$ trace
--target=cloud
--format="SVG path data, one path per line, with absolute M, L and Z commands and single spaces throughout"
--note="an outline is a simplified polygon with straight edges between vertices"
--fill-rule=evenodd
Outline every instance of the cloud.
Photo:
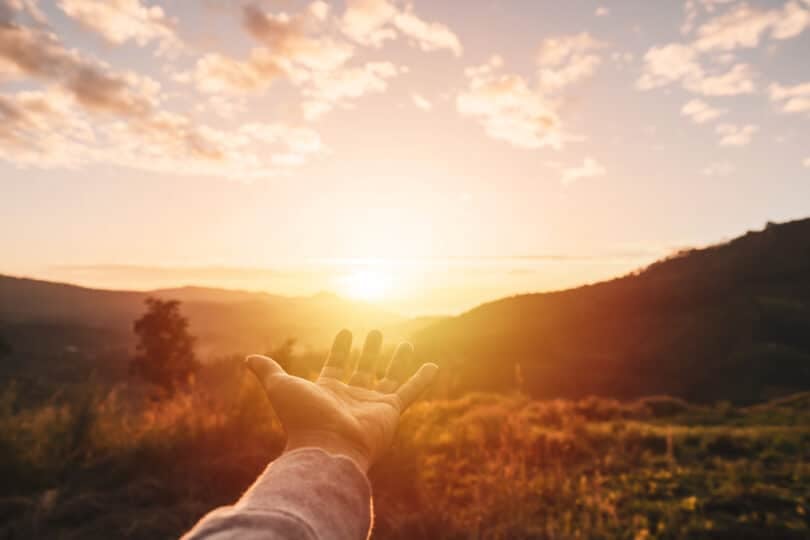
M 386 90 L 388 84 L 386 80 L 393 77 L 400 73 L 398 67 L 389 62 L 369 62 L 359 67 L 345 68 L 335 71 L 314 74 L 303 92 L 308 99 L 304 108 L 304 113 L 307 120 L 315 120 L 338 105 L 344 104 L 349 100 L 358 98 L 368 94 L 380 93 Z
M 233 93 L 237 94 L 263 91 L 278 78 L 286 76 L 287 72 L 277 59 L 264 48 L 257 48 L 252 51 L 248 60 L 244 61 L 237 60 L 217 53 L 208 53 L 199 58 L 191 71 L 178 74 L 174 78 L 181 82 L 194 82 L 198 90 L 205 93 L 217 94 L 222 93 Z
M 73 95 L 77 101 L 89 108 L 130 116 L 139 116 L 145 114 L 153 107 L 159 85 L 156 81 L 130 73 L 115 73 L 106 65 L 85 59 L 75 52 L 67 50 L 55 35 L 45 30 L 31 28 L 12 23 L 0 25 L 0 64 L 7 75 L 18 78 L 27 76 L 43 81 L 56 83 Z
M 779 8 L 767 9 L 756 8 L 744 3 L 737 4 L 722 14 L 710 19 L 698 27 L 693 40 L 687 43 L 674 43 L 650 48 L 645 55 L 644 71 L 637 81 L 637 89 L 646 90 L 678 82 L 687 90 L 699 94 L 715 96 L 728 96 L 753 93 L 756 89 L 755 82 L 756 75 L 750 67 L 743 63 L 737 63 L 724 73 L 718 66 L 735 62 L 734 50 L 757 47 L 764 39 L 783 40 L 794 38 L 810 26 L 810 2 L 791 0 Z M 717 5 L 728 3 L 724 0 L 688 0 L 686 4 L 686 21 L 681 31 L 686 34 L 692 33 L 700 7 L 712 13 Z M 710 70 L 705 66 L 715 64 Z
M 65 14 L 77 21 L 83 26 L 99 34 L 111 43 L 122 44 L 131 40 L 141 46 L 154 42 L 160 43 L 162 48 L 177 47 L 181 44 L 175 34 L 173 21 L 168 18 L 161 7 L 145 5 L 139 0 L 59 0 L 58 6 Z
M 804 159 L 802 163 L 805 168 L 810 168 L 810 157 L 808 157 Z
M 243 25 L 250 35 L 264 45 L 254 49 L 246 60 L 237 60 L 213 52 L 200 58 L 190 72 L 180 74 L 176 79 L 187 82 L 193 81 L 199 90 L 214 94 L 223 92 L 238 94 L 264 91 L 279 78 L 287 79 L 299 89 L 304 99 L 301 106 L 304 118 L 313 121 L 334 109 L 364 95 L 383 92 L 387 89 L 388 81 L 404 69 L 390 62 L 369 62 L 353 66 L 349 62 L 355 54 L 355 47 L 344 40 L 328 34 L 328 6 L 322 2 L 313 2 L 306 10 L 296 15 L 268 13 L 251 4 L 243 8 Z
M 38 24 L 43 25 L 47 25 L 47 18 L 45 14 L 40 8 L 38 4 L 38 0 L 0 0 L 0 23 L 7 23 L 12 21 L 17 14 L 24 13 L 29 16 L 32 20 Z
M 604 176 L 606 173 L 606 168 L 597 161 L 590 157 L 585 157 L 581 166 L 565 169 L 563 170 L 562 183 L 565 185 L 569 185 L 580 179 L 593 177 Z
M 315 133 L 309 131 L 309 143 L 303 145 L 301 131 L 275 128 L 278 134 L 269 146 L 267 139 L 243 128 L 227 131 L 194 122 L 189 116 L 162 109 L 164 97 L 160 84 L 149 78 L 130 72 L 116 71 L 104 64 L 67 49 L 55 35 L 44 28 L 31 28 L 9 20 L 0 25 L 0 64 L 7 75 L 17 79 L 45 84 L 46 90 L 0 94 L 0 158 L 20 167 L 75 167 L 88 163 L 106 163 L 133 168 L 174 173 L 246 178 L 278 174 L 279 163 L 290 164 L 320 152 L 323 146 L 310 142 L 319 139 Z
M 22 166 L 28 165 L 41 168 L 66 167 L 74 167 L 81 163 L 81 155 L 92 141 L 94 136 L 91 125 L 86 119 L 74 113 L 74 100 L 66 92 L 53 88 L 47 91 L 25 91 L 10 95 L 0 95 L 0 158 Z
M 609 11 L 610 12 L 608 8 L 603 6 L 600 6 L 595 10 L 594 15 L 598 17 L 603 17 L 609 15 Z
M 730 11 L 710 20 L 697 29 L 697 38 L 694 43 L 695 47 L 702 51 L 722 50 L 727 51 L 739 48 L 752 48 L 758 46 L 763 36 L 768 35 L 773 39 L 782 40 L 796 37 L 810 26 L 810 10 L 796 1 L 789 1 L 780 9 L 765 10 L 752 7 L 745 3 L 737 5 Z
M 353 47 L 346 43 L 321 35 L 314 37 L 309 35 L 310 31 L 319 31 L 323 7 L 310 8 L 297 16 L 290 16 L 284 13 L 278 14 L 267 13 L 253 5 L 246 5 L 243 10 L 243 25 L 252 36 L 267 46 L 280 65 L 291 63 L 298 64 L 310 70 L 325 71 L 337 69 L 344 64 L 353 55 Z M 320 2 L 314 4 L 320 7 Z
M 645 67 L 643 73 L 637 82 L 637 87 L 642 90 L 649 90 L 688 78 L 692 79 L 702 77 L 703 71 L 697 59 L 697 51 L 688 45 L 676 43 L 669 44 L 650 48 L 644 55 Z
M 428 111 L 432 109 L 433 105 L 430 101 L 421 95 L 417 93 L 411 93 L 411 99 L 414 105 L 421 110 Z
M 138 121 L 116 117 L 100 117 L 83 107 L 64 90 L 52 88 L 44 92 L 20 92 L 10 95 L 0 95 L 0 159 L 22 168 L 75 168 L 88 164 L 101 163 L 157 172 L 242 179 L 279 175 L 285 167 L 302 164 L 311 157 L 323 152 L 324 148 L 317 133 L 308 128 L 295 128 L 280 124 L 248 124 L 235 130 L 226 131 L 195 123 L 186 116 L 166 111 L 154 111 L 147 117 Z
M 722 124 L 717 126 L 715 131 L 721 137 L 719 143 L 722 146 L 744 146 L 750 143 L 754 134 L 758 131 L 758 126 L 751 124 L 747 124 L 743 126 L 739 126 L 730 124 Z
M 771 101 L 778 104 L 781 111 L 788 113 L 810 113 L 810 81 L 792 86 L 783 86 L 775 82 L 769 86 L 769 96 Z
M 703 101 L 698 99 L 693 99 L 686 103 L 681 110 L 681 114 L 688 117 L 694 121 L 695 123 L 702 124 L 715 119 L 728 112 L 724 109 L 713 108 Z
M 715 75 L 701 75 L 694 78 L 684 80 L 683 86 L 691 91 L 708 96 L 732 96 L 744 94 L 752 94 L 755 90 L 755 85 L 754 80 L 757 76 L 747 64 L 736 64 L 729 71 Z
M 701 65 L 698 50 L 690 45 L 672 43 L 666 45 L 649 49 L 644 57 L 645 62 L 644 71 L 636 83 L 638 89 L 647 90 L 678 82 L 687 90 L 708 96 L 727 96 L 753 93 L 755 89 L 753 70 L 747 64 L 736 64 L 727 71 L 716 74 L 708 74 Z
M 344 33 L 358 43 L 379 47 L 384 41 L 396 38 L 396 30 L 387 26 L 398 12 L 397 8 L 387 0 L 347 0 L 347 7 L 342 19 L 342 28 Z
M 715 162 L 708 165 L 700 171 L 702 175 L 713 177 L 718 177 L 727 176 L 733 173 L 735 169 L 732 164 L 726 161 L 720 162 Z
M 579 34 L 547 38 L 541 44 L 537 57 L 540 84 L 550 90 L 558 89 L 591 76 L 601 61 L 599 56 L 594 52 L 605 47 L 605 44 L 597 40 L 587 33 L 583 32 Z
M 346 10 L 343 15 L 341 27 L 345 35 L 360 44 L 378 47 L 388 40 L 393 40 L 400 34 L 412 40 L 420 48 L 425 51 L 440 50 L 447 50 L 458 56 L 462 54 L 462 46 L 459 39 L 451 29 L 441 23 L 424 21 L 414 13 L 411 5 L 402 10 L 389 0 L 348 0 Z
M 554 104 L 542 93 L 530 87 L 522 77 L 512 74 L 501 74 L 502 58 L 495 56 L 483 65 L 465 70 L 469 86 L 457 95 L 456 104 L 458 112 L 462 115 L 476 119 L 482 125 L 489 136 L 495 139 L 505 141 L 522 148 L 537 148 L 550 147 L 559 149 L 567 138 L 562 132 Z
M 412 39 L 423 51 L 429 51 L 445 49 L 457 56 L 462 55 L 462 46 L 457 36 L 445 25 L 433 22 L 426 22 L 415 15 L 411 10 L 396 13 L 393 20 L 393 25 L 405 36 Z

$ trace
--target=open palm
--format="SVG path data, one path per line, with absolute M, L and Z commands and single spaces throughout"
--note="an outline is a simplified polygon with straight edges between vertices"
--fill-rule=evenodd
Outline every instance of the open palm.
M 365 471 L 387 449 L 393 438 L 400 415 L 428 385 L 439 368 L 433 364 L 425 364 L 409 379 L 405 381 L 413 355 L 413 347 L 407 342 L 398 346 L 388 365 L 383 378 L 377 382 L 375 375 L 382 345 L 382 335 L 376 330 L 368 334 L 356 369 L 347 383 L 342 380 L 351 351 L 352 334 L 344 329 L 335 338 L 330 354 L 317 380 L 313 382 L 289 375 L 273 359 L 256 355 L 247 358 L 248 365 L 262 384 L 287 433 L 287 451 L 303 447 L 318 447 L 330 452 L 350 457 Z

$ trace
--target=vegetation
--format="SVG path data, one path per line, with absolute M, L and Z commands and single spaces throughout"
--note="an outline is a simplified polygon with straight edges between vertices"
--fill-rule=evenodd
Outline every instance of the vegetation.
M 472 394 L 457 400 L 422 401 L 406 414 L 392 452 L 371 472 L 377 514 L 374 538 L 628 538 L 807 538 L 810 533 L 810 394 L 748 408 L 724 404 L 698 406 L 663 396 L 627 402 L 593 398 L 574 401 L 536 401 L 521 395 Z M 212 507 L 234 501 L 283 446 L 283 435 L 257 383 L 244 372 L 240 358 L 202 367 L 191 391 L 161 402 L 150 401 L 138 385 L 120 385 L 107 393 L 89 384 L 36 404 L 27 401 L 16 384 L 8 385 L 0 397 L 0 538 L 175 538 Z
M 180 314 L 180 302 L 175 300 L 162 300 L 148 297 L 145 301 L 147 312 L 134 323 L 133 328 L 138 340 L 136 347 L 136 354 L 132 361 L 132 371 L 149 382 L 157 385 L 171 396 L 179 386 L 188 382 L 191 376 L 200 367 L 194 352 L 194 337 L 188 332 L 188 320 Z
M 510 391 L 516 387 L 515 366 L 519 366 L 524 388 L 533 397 L 579 399 L 591 394 L 632 400 L 651 393 L 675 395 L 698 403 L 725 400 L 745 404 L 810 389 L 810 219 L 770 226 L 720 245 L 683 252 L 625 277 L 561 292 L 521 295 L 485 304 L 465 314 L 433 324 L 414 337 L 415 346 L 430 360 L 455 369 L 442 370 L 455 376 L 443 383 L 453 396 L 472 391 Z

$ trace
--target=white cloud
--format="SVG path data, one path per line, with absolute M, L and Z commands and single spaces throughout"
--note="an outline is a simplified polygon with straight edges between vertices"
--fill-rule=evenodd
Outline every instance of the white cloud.
M 531 88 L 523 78 L 517 75 L 499 73 L 502 66 L 502 58 L 495 56 L 482 66 L 469 68 L 465 71 L 468 81 L 468 87 L 457 94 L 456 105 L 460 114 L 473 118 L 480 122 L 489 136 L 495 139 L 505 141 L 522 148 L 541 148 L 545 147 L 560 148 L 567 138 L 562 131 L 554 104 L 542 93 Z
M 715 162 L 708 165 L 703 169 L 701 170 L 701 174 L 707 176 L 718 177 L 727 176 L 733 173 L 735 169 L 732 164 L 726 161 L 722 161 L 720 162 Z
M 595 10 L 594 15 L 598 17 L 603 17 L 609 15 L 609 11 L 610 12 L 608 8 L 604 6 L 600 6 Z
M 143 4 L 140 0 L 59 0 L 58 5 L 63 12 L 87 28 L 98 33 L 111 43 L 121 44 L 131 40 L 141 46 L 154 42 L 159 42 L 163 48 L 178 47 L 180 43 L 174 32 L 174 22 L 170 20 L 160 6 Z
M 427 99 L 421 95 L 417 93 L 412 93 L 411 98 L 414 105 L 418 108 L 422 110 L 427 111 L 431 110 L 433 106 L 431 102 Z
M 458 57 L 462 51 L 462 46 L 456 34 L 449 28 L 441 23 L 425 21 L 414 13 L 411 5 L 402 9 L 389 0 L 348 0 L 346 10 L 343 15 L 341 27 L 344 33 L 358 43 L 379 47 L 387 40 L 393 40 L 400 34 L 412 40 L 423 50 L 428 51 L 444 49 L 450 51 Z
M 422 50 L 428 51 L 444 49 L 448 50 L 457 56 L 460 56 L 462 52 L 462 46 L 457 36 L 447 27 L 439 23 L 431 22 L 425 22 L 409 10 L 396 14 L 393 20 L 393 25 L 404 35 L 414 40 Z
M 57 36 L 42 28 L 27 27 L 9 20 L 0 25 L 0 64 L 8 75 L 27 82 L 42 83 L 47 90 L 0 94 L 0 158 L 20 167 L 76 167 L 86 163 L 108 163 L 120 166 L 173 173 L 246 178 L 278 174 L 278 167 L 273 156 L 297 154 L 303 158 L 320 152 L 320 146 L 304 145 L 299 131 L 286 130 L 274 140 L 275 146 L 256 144 L 257 137 L 243 131 L 218 129 L 196 122 L 190 116 L 162 109 L 166 98 L 158 82 L 131 72 L 119 71 L 65 47 Z
M 364 45 L 379 46 L 385 41 L 396 37 L 396 31 L 388 26 L 390 22 L 398 12 L 397 8 L 387 0 L 347 0 L 347 6 L 342 19 L 342 28 L 344 33 L 355 41 Z
M 606 173 L 606 168 L 597 161 L 590 157 L 586 157 L 583 161 L 582 165 L 572 168 L 564 169 L 562 179 L 562 183 L 565 185 L 569 185 L 580 179 L 593 177 L 604 176 Z
M 773 39 L 781 40 L 793 38 L 810 26 L 810 10 L 795 1 L 789 1 L 781 8 L 765 10 L 752 7 L 745 3 L 735 6 L 732 10 L 709 21 L 698 28 L 695 47 L 701 51 L 720 50 L 732 50 L 738 48 L 751 48 L 759 45 L 761 38 L 767 34 Z
M 688 78 L 683 81 L 684 87 L 694 92 L 708 96 L 731 96 L 743 94 L 752 94 L 755 90 L 755 85 L 754 80 L 757 76 L 747 64 L 736 64 L 729 71 L 715 75 L 703 75 L 692 78 Z
M 805 168 L 810 168 L 810 157 L 808 157 L 804 159 L 802 163 Z
M 387 80 L 397 75 L 400 71 L 395 65 L 389 62 L 370 62 L 358 67 L 344 68 L 340 70 L 314 74 L 303 92 L 308 99 L 303 106 L 303 111 L 307 120 L 315 120 L 335 107 L 345 103 L 349 100 L 358 98 L 367 94 L 380 93 L 386 90 L 388 84 Z
M 744 146 L 750 143 L 754 134 L 758 131 L 758 126 L 751 124 L 740 126 L 729 124 L 722 124 L 717 126 L 715 131 L 720 137 L 719 145 L 724 146 Z
M 692 41 L 687 43 L 674 43 L 650 48 L 645 55 L 645 68 L 636 85 L 642 91 L 678 82 L 686 89 L 697 94 L 716 96 L 728 96 L 753 93 L 756 89 L 755 84 L 756 75 L 749 65 L 738 62 L 725 72 L 719 71 L 719 66 L 733 64 L 736 60 L 733 50 L 757 47 L 764 39 L 783 40 L 794 38 L 810 27 L 810 1 L 789 0 L 782 7 L 767 9 L 753 7 L 744 2 L 734 5 L 724 12 L 699 26 Z M 692 33 L 700 8 L 711 14 L 718 5 L 729 3 L 725 0 L 686 0 L 686 20 L 682 28 L 684 34 Z
M 537 56 L 540 84 L 550 90 L 558 89 L 591 76 L 601 61 L 601 57 L 595 52 L 605 47 L 605 44 L 597 40 L 586 32 L 578 34 L 547 38 L 541 44 Z
M 243 8 L 243 24 L 250 34 L 269 48 L 269 52 L 281 66 L 295 64 L 312 71 L 325 71 L 337 69 L 346 63 L 353 54 L 353 46 L 322 34 L 320 26 L 323 20 L 319 18 L 322 13 L 322 8 L 311 8 L 294 17 L 285 13 L 275 14 L 265 12 L 252 4 Z
M 692 46 L 674 43 L 658 47 L 654 47 L 647 51 L 644 58 L 645 62 L 644 70 L 636 85 L 640 90 L 648 90 L 680 81 L 684 88 L 696 93 L 712 96 L 725 96 L 754 93 L 755 88 L 753 71 L 747 64 L 736 64 L 727 71 L 717 74 L 708 74 L 701 65 L 698 50 Z
M 782 112 L 790 113 L 810 113 L 810 81 L 792 86 L 783 86 L 775 82 L 769 86 L 769 96 L 771 101 L 778 104 Z
M 178 74 L 175 79 L 182 82 L 194 82 L 197 88 L 202 92 L 215 94 L 220 93 L 245 93 L 263 91 L 275 80 L 288 74 L 284 66 L 278 62 L 277 58 L 264 48 L 257 48 L 252 51 L 248 60 L 244 61 L 237 60 L 217 53 L 208 53 L 198 59 L 194 68 L 189 72 Z
M 637 87 L 642 90 L 647 90 L 675 82 L 684 79 L 691 79 L 702 77 L 703 71 L 697 60 L 697 51 L 688 45 L 676 43 L 653 47 L 644 54 L 645 70 L 637 82 Z
M 703 101 L 698 99 L 693 99 L 686 103 L 681 110 L 681 114 L 688 117 L 694 121 L 695 123 L 702 124 L 715 119 L 728 112 L 724 109 L 713 108 Z

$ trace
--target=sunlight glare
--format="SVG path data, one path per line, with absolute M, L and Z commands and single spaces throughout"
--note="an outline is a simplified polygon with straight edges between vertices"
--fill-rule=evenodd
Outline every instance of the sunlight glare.
M 341 277 L 339 281 L 340 285 L 340 289 L 343 294 L 353 299 L 367 301 L 379 301 L 384 299 L 389 295 L 392 284 L 391 276 L 387 273 L 377 269 L 364 269 L 352 272 Z

